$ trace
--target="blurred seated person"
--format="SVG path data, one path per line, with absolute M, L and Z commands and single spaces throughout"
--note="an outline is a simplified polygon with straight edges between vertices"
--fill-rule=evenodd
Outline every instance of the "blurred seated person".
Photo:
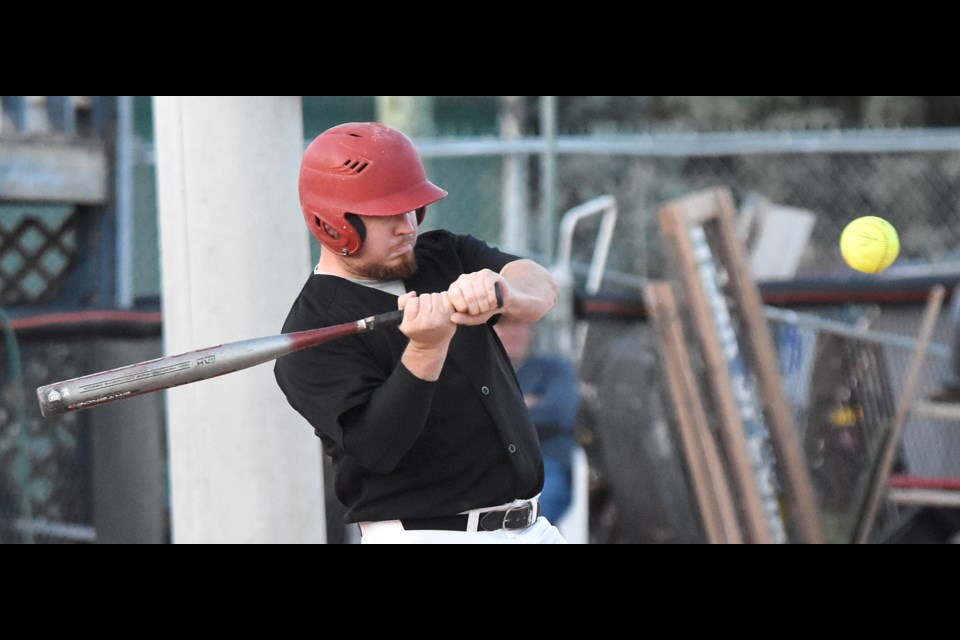
M 495 325 L 495 329 L 516 371 L 519 384 L 540 440 L 544 463 L 544 485 L 540 498 L 541 508 L 549 521 L 556 523 L 565 515 L 572 501 L 572 459 L 575 442 L 575 430 L 580 401 L 578 373 L 576 367 L 569 359 L 556 355 L 533 353 L 533 331 L 531 325 L 514 322 L 504 318 Z

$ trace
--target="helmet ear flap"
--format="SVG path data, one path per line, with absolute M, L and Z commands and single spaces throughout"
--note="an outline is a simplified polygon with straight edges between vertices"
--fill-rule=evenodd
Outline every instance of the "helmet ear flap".
M 366 232 L 365 226 L 361 218 L 356 214 L 347 212 L 344 215 L 345 220 L 355 228 L 359 236 L 360 244 L 365 240 Z
M 315 235 L 326 248 L 346 256 L 358 251 L 366 234 L 365 226 L 362 219 L 355 213 L 332 214 L 328 213 L 314 214 L 313 219 L 315 226 L 311 228 Z M 349 227 L 343 223 L 349 223 Z

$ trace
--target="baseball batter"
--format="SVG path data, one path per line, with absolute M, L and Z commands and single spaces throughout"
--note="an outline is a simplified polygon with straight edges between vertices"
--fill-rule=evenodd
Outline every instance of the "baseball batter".
M 557 285 L 545 268 L 530 260 L 507 254 L 473 237 L 438 231 L 417 234 L 428 207 L 448 194 L 428 180 L 414 144 L 400 131 L 379 123 L 348 123 L 326 130 L 308 146 L 301 165 L 299 189 L 304 220 L 322 245 L 320 261 L 295 300 L 281 331 L 285 333 L 333 325 L 400 308 L 405 314 L 400 327 L 351 336 L 282 357 L 275 363 L 276 380 L 290 403 L 313 427 L 334 464 L 336 494 L 346 508 L 346 522 L 359 524 L 362 543 L 564 543 L 559 531 L 539 512 L 538 496 L 543 484 L 543 464 L 538 439 L 509 359 L 492 327 L 501 316 L 525 323 L 538 322 L 557 302 Z

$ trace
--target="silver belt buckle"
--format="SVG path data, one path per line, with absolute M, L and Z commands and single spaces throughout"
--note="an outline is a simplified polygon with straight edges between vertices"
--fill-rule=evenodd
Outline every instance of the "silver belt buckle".
M 536 516 L 536 510 L 533 504 L 528 502 L 527 504 L 507 509 L 504 515 L 503 522 L 503 528 L 506 530 L 514 530 L 527 528 L 535 522 Z

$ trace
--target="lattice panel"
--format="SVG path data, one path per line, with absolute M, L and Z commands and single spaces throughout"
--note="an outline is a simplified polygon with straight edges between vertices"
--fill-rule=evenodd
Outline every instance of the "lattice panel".
M 77 258 L 77 215 L 71 210 L 64 215 L 36 215 L 28 213 L 17 215 L 5 215 L 0 218 L 0 306 L 36 305 L 49 301 L 61 288 Z

